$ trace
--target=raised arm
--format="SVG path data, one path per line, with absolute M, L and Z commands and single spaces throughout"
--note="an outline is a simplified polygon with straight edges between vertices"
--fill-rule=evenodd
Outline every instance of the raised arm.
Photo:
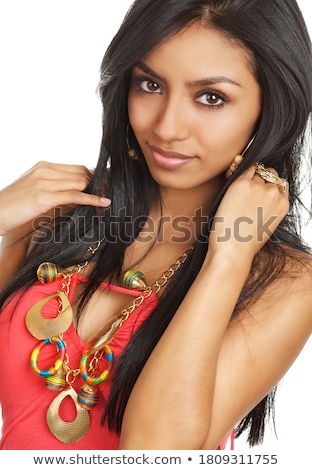
M 260 235 L 257 220 L 257 207 L 263 208 L 263 220 L 273 219 L 269 229 L 274 230 L 288 211 L 288 197 L 274 185 L 266 183 L 250 169 L 230 187 L 216 214 L 216 223 L 210 237 L 209 251 L 202 268 L 183 302 L 147 362 L 131 394 L 124 417 L 121 440 L 121 449 L 187 449 L 216 448 L 223 437 L 273 386 L 291 363 L 306 340 L 311 329 L 311 314 L 305 313 L 305 324 L 299 328 L 291 350 L 284 361 L 279 362 L 288 345 L 294 323 L 290 321 L 290 313 L 295 300 L 294 288 L 290 295 L 291 303 L 285 318 L 280 315 L 270 324 L 271 336 L 257 325 L 257 318 L 253 321 L 249 332 L 246 325 L 237 320 L 235 328 L 229 327 L 229 322 L 239 295 L 248 275 L 253 258 L 267 240 L 267 234 Z M 246 217 L 245 222 L 241 224 L 239 238 L 235 230 L 235 222 L 240 217 Z M 279 310 L 277 293 L 269 311 Z M 282 309 L 288 303 L 284 294 Z M 266 372 L 269 356 L 272 366 Z M 223 243 L 225 233 L 232 234 Z M 276 351 L 276 359 L 267 355 Z M 258 305 L 258 311 L 263 313 L 263 305 Z M 299 309 L 304 305 L 301 299 Z M 262 372 L 257 377 L 256 370 Z
M 8 281 L 18 270 L 23 263 L 27 253 L 32 234 L 36 226 L 36 219 L 41 216 L 49 214 L 55 207 L 80 204 L 106 207 L 111 203 L 108 199 L 83 192 L 89 182 L 92 175 L 86 167 L 78 165 L 59 164 L 44 162 L 39 162 L 12 184 L 0 191 L 0 234 L 1 238 L 0 253 L 0 286 L 5 285 Z

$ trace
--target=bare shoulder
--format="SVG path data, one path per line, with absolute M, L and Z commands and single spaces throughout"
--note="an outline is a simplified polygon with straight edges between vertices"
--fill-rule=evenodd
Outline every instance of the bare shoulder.
M 266 296 L 266 291 L 268 296 L 272 296 L 275 292 L 278 297 L 282 292 L 286 295 L 298 289 L 302 290 L 306 289 L 311 290 L 312 286 L 312 254 L 289 247 L 290 246 L 282 246 L 281 258 L 283 258 L 283 263 L 278 268 L 278 273 L 264 291 L 264 299 Z M 280 257 L 278 254 L 276 258 Z
M 281 272 L 276 281 L 276 286 L 273 282 L 273 288 L 276 288 L 277 292 L 281 290 L 287 295 L 288 290 L 290 294 L 293 292 L 302 292 L 307 291 L 307 294 L 312 294 L 312 254 L 299 251 L 289 247 L 285 248 L 286 258 L 286 262 L 284 268 Z
M 298 311 L 299 318 L 304 317 L 310 326 L 310 330 L 312 327 L 312 255 L 305 253 L 294 253 L 294 257 L 289 257 L 285 268 L 284 277 L 290 279 L 284 288 L 282 280 L 279 283 L 278 289 L 281 289 L 285 299 L 289 299 L 290 304 L 295 308 L 295 304 L 301 307 Z
M 279 324 L 283 323 L 286 329 L 292 324 L 298 326 L 298 334 L 301 334 L 303 338 L 312 331 L 312 256 L 308 253 L 302 252 L 289 247 L 284 247 L 285 258 L 285 262 L 281 270 L 265 288 L 250 307 L 246 309 L 242 316 L 242 319 L 249 317 L 250 315 L 258 321 L 262 319 L 266 322 Z M 302 327 L 300 332 L 300 326 Z

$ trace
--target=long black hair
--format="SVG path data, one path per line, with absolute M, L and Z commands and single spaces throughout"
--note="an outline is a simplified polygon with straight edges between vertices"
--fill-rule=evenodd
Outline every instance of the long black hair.
M 103 59 L 98 90 L 103 104 L 103 134 L 99 159 L 92 179 L 86 191 L 110 197 L 113 203 L 109 208 L 101 210 L 90 207 L 79 206 L 68 215 L 60 215 L 52 229 L 49 225 L 35 245 L 22 270 L 1 293 L 0 306 L 14 291 L 33 284 L 38 263 L 48 260 L 65 267 L 84 260 L 88 246 L 99 239 L 103 241 L 94 258 L 96 262 L 80 304 L 80 312 L 103 279 L 115 279 L 120 276 L 126 248 L 134 241 L 148 215 L 152 199 L 158 195 L 158 189 L 149 172 L 144 159 L 133 161 L 128 156 L 126 135 L 128 124 L 127 102 L 132 68 L 164 40 L 189 24 L 197 22 L 214 28 L 246 48 L 252 56 L 255 75 L 262 89 L 262 112 L 258 124 L 256 137 L 246 154 L 243 162 L 229 182 L 224 178 L 207 217 L 207 221 L 192 253 L 173 279 L 158 305 L 129 343 L 114 370 L 112 390 L 104 414 L 112 431 L 120 432 L 124 410 L 133 386 L 145 363 L 183 299 L 201 267 L 207 251 L 210 222 L 227 188 L 246 168 L 258 161 L 276 169 L 282 177 L 287 178 L 290 186 L 290 209 L 288 214 L 254 260 L 250 275 L 242 292 L 233 315 L 238 315 L 283 269 L 287 254 L 282 248 L 285 244 L 300 251 L 308 251 L 301 237 L 300 226 L 302 205 L 301 196 L 302 162 L 307 155 L 307 169 L 312 167 L 305 143 L 311 140 L 311 123 L 309 119 L 312 100 L 312 71 L 310 39 L 301 13 L 295 0 L 135 0 L 107 50 Z M 249 429 L 248 440 L 251 446 L 262 442 L 266 418 L 273 405 L 274 389 L 238 425 L 237 434 Z M 129 138 L 132 147 L 141 151 L 130 127 Z M 129 231 L 129 219 L 132 223 Z

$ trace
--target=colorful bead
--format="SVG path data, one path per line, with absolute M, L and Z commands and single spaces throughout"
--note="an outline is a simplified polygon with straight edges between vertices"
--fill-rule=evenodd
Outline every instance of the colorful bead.
M 47 283 L 51 283 L 55 281 L 60 274 L 57 267 L 54 263 L 47 262 L 43 262 L 45 263 L 40 264 L 37 270 L 37 277 L 39 281 L 46 284 Z
M 147 286 L 142 272 L 134 270 L 128 270 L 124 275 L 123 280 L 123 286 L 129 289 L 140 290 L 145 290 Z
M 36 346 L 32 352 L 31 356 L 30 361 L 31 366 L 35 373 L 36 373 L 40 376 L 49 377 L 53 375 L 62 367 L 65 355 L 65 344 L 62 340 L 57 337 L 51 337 L 53 338 L 46 339 Z M 48 369 L 44 370 L 40 370 L 38 367 L 38 360 L 39 354 L 42 348 L 48 344 L 56 344 L 59 352 L 59 358 L 55 362 L 54 366 L 53 366 Z
M 86 346 L 84 350 L 80 362 L 80 372 L 83 378 L 87 384 L 92 385 L 97 385 L 106 380 L 109 374 L 114 358 L 111 348 L 106 344 L 103 349 L 105 353 L 106 359 L 108 363 L 108 367 L 97 377 L 93 377 L 88 374 L 87 369 L 87 365 L 89 356 L 88 351 Z
M 99 395 L 97 386 L 86 384 L 85 382 L 78 393 L 78 395 L 77 400 L 80 406 L 88 410 L 92 410 L 97 403 L 99 399 Z
M 58 370 L 55 374 L 45 379 L 46 383 L 46 387 L 50 390 L 56 392 L 61 391 L 65 388 L 66 384 L 66 382 L 64 374 L 62 370 Z

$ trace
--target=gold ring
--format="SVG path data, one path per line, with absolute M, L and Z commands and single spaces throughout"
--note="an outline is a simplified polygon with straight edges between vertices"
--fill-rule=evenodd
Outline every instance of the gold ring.
M 271 171 L 265 167 L 262 163 L 257 163 L 256 166 L 255 172 L 263 179 L 268 182 L 275 184 L 281 187 L 284 193 L 286 192 L 287 186 L 287 182 L 281 178 L 277 176 Z

